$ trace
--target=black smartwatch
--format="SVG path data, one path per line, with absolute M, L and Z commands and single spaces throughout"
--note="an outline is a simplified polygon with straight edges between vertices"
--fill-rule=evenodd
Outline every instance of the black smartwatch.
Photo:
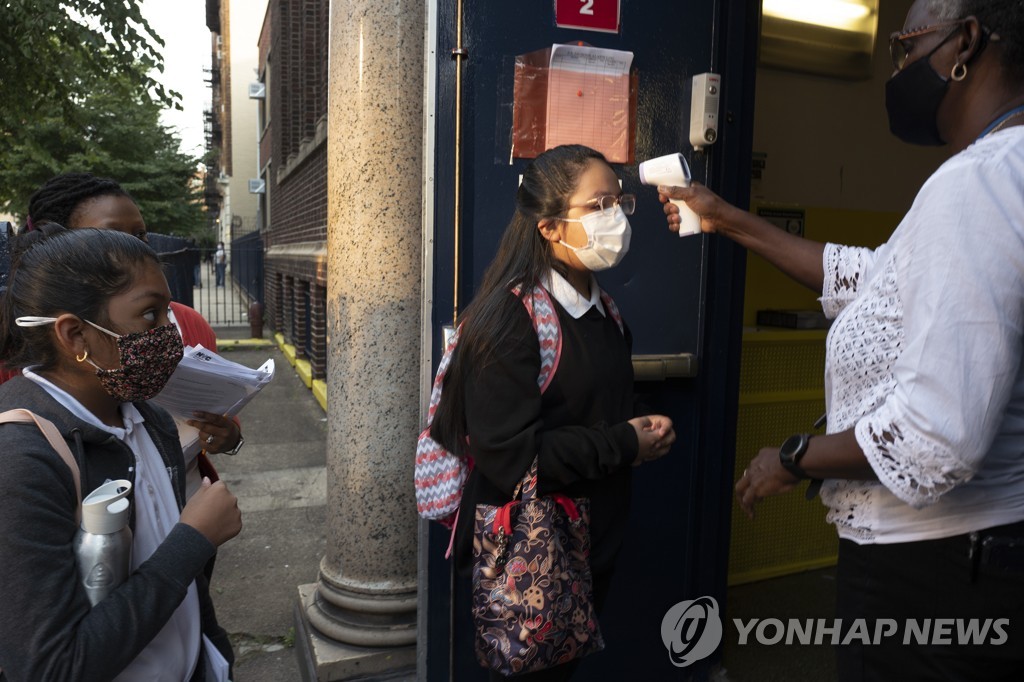
M 809 444 L 812 434 L 798 434 L 789 437 L 780 447 L 779 456 L 781 465 L 790 473 L 800 479 L 810 478 L 798 464 L 808 449 Z

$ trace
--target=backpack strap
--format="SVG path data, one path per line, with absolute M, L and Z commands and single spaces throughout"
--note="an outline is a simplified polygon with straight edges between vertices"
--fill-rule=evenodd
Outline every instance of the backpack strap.
M 623 320 L 620 312 L 613 300 L 603 289 L 601 292 L 601 300 L 609 314 L 619 327 L 621 333 L 625 334 L 625 329 Z
M 421 516 L 437 520 L 452 528 L 446 558 L 451 555 L 461 502 L 461 490 L 472 466 L 472 457 L 464 461 L 451 454 L 430 437 L 430 428 L 441 398 L 443 383 L 462 329 L 458 327 L 452 336 L 443 354 L 434 378 L 428 410 L 426 427 L 418 437 L 414 477 L 417 495 L 417 507 Z M 539 342 L 541 365 L 537 380 L 541 394 L 548 388 L 557 368 L 561 352 L 561 332 L 556 311 L 547 291 L 539 285 L 533 288 L 530 296 L 522 297 L 522 287 L 514 287 L 510 290 L 523 304 L 531 318 Z M 454 511 L 442 518 L 437 511 L 450 509 L 454 501 Z
M 557 313 L 549 292 L 539 284 L 533 287 L 530 297 L 521 297 L 521 287 L 517 286 L 512 289 L 513 293 L 520 298 L 530 315 L 539 341 L 541 358 L 541 367 L 538 379 L 538 384 L 542 393 L 548 388 L 560 361 L 562 346 L 562 336 Z M 616 323 L 621 333 L 625 334 L 625 325 L 618 307 L 608 293 L 601 289 L 600 298 L 610 316 Z
M 445 375 L 449 366 L 456 347 L 461 330 L 461 324 L 451 336 L 450 341 L 443 354 L 434 378 L 428 409 L 425 433 L 428 433 L 441 398 L 442 391 Z
M 539 342 L 541 365 L 538 377 L 538 385 L 542 394 L 552 381 L 560 360 L 562 347 L 562 338 L 559 320 L 549 293 L 539 284 L 532 289 L 530 297 L 521 297 L 521 287 L 515 287 L 512 291 L 522 301 L 530 316 Z
M 76 511 L 76 524 L 81 522 L 81 504 L 82 500 L 81 485 L 81 476 L 79 467 L 66 442 L 55 425 L 50 421 L 37 415 L 26 409 L 13 409 L 0 414 L 0 423 L 35 423 L 41 431 L 51 446 L 64 461 L 70 470 L 74 481 L 78 499 L 78 505 Z
M 513 287 L 511 291 L 525 306 L 538 336 L 541 358 L 541 367 L 538 377 L 538 384 L 542 393 L 548 386 L 557 368 L 561 352 L 561 340 L 560 325 L 549 294 L 542 286 L 536 284 L 529 297 L 521 297 L 522 286 Z M 452 335 L 436 371 L 428 407 L 427 428 L 431 425 L 440 400 L 445 376 L 459 339 L 461 328 L 461 324 Z

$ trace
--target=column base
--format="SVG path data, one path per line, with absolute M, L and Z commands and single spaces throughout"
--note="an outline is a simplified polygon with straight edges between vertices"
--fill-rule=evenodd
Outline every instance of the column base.
M 339 642 L 325 637 L 311 624 L 307 615 L 310 609 L 317 609 L 316 598 L 318 584 L 299 585 L 298 601 L 295 608 L 295 639 L 296 653 L 303 682 L 331 682 L 347 680 L 389 680 L 412 681 L 416 679 L 416 645 L 393 647 L 363 647 Z

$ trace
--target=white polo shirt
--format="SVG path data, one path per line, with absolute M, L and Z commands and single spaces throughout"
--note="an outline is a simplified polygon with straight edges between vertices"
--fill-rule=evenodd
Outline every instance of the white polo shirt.
M 135 522 L 133 537 L 131 571 L 135 570 L 151 556 L 177 523 L 180 516 L 170 477 L 156 446 L 143 426 L 144 419 L 132 403 L 122 403 L 120 407 L 124 428 L 105 425 L 69 393 L 26 368 L 23 375 L 38 384 L 52 397 L 79 419 L 112 435 L 127 445 L 135 455 L 135 481 L 134 488 Z M 165 625 L 149 644 L 115 680 L 121 682 L 144 680 L 155 682 L 180 682 L 190 679 L 198 661 L 201 630 L 197 588 L 194 581 L 190 584 L 185 598 Z M 83 498 L 92 491 L 82 490 Z

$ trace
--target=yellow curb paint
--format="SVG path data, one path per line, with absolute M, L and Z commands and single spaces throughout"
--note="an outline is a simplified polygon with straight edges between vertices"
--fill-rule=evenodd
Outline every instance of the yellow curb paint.
M 297 360 L 296 350 L 294 346 L 289 344 L 286 344 L 281 347 L 281 349 L 287 360 L 293 367 L 296 365 L 296 358 Z
M 312 380 L 312 391 L 314 396 L 326 414 L 327 410 L 327 389 L 325 381 L 321 380 Z
M 295 364 L 295 370 L 299 377 L 308 389 L 312 387 L 312 381 L 311 366 L 309 360 L 300 359 L 296 359 Z
M 325 412 L 327 411 L 327 392 L 326 383 L 322 380 L 312 380 L 310 361 L 296 357 L 295 346 L 286 343 L 283 333 L 274 334 L 274 340 L 280 348 L 288 361 L 295 369 L 297 374 L 307 388 L 311 389 L 315 398 Z

